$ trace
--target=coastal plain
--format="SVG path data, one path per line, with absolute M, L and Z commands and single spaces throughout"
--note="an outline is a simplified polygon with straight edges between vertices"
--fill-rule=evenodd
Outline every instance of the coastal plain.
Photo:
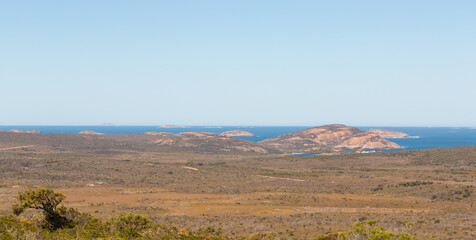
M 438 239 L 476 239 L 475 195 L 474 188 L 476 184 L 476 146 L 391 152 L 361 153 L 354 151 L 333 152 L 324 147 L 322 155 L 308 156 L 290 156 L 271 147 L 222 137 L 216 142 L 216 135 L 205 135 L 206 142 L 196 140 L 197 133 L 167 135 L 173 138 L 174 144 L 162 144 L 165 138 L 155 133 L 138 135 L 50 134 L 1 132 L 0 140 L 0 215 L 10 213 L 16 192 L 31 188 L 51 188 L 66 195 L 65 205 L 107 219 L 125 212 L 132 212 L 144 215 L 156 222 L 170 224 L 180 228 L 213 226 L 222 228 L 229 235 L 238 237 L 257 232 L 267 232 L 280 239 L 307 239 L 329 232 L 350 230 L 354 222 L 364 219 L 374 219 L 388 229 L 397 231 L 404 230 L 422 238 L 432 236 Z M 30 211 L 21 216 L 30 219 L 37 213 Z

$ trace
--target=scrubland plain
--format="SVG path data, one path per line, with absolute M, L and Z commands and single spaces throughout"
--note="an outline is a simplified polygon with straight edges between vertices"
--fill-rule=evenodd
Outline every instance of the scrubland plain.
M 476 239 L 475 195 L 474 188 L 476 184 L 476 146 L 424 150 L 369 153 L 339 152 L 334 155 L 302 156 L 287 156 L 283 154 L 267 154 L 239 152 L 212 152 L 170 148 L 135 142 L 131 143 L 109 140 L 64 135 L 64 139 L 44 141 L 36 141 L 24 135 L 10 135 L 7 140 L 0 141 L 0 215 L 9 214 L 17 192 L 30 188 L 51 188 L 66 195 L 65 205 L 107 219 L 128 212 L 144 215 L 156 222 L 170 224 L 179 228 L 220 227 L 228 235 L 238 237 L 247 236 L 256 232 L 267 232 L 279 239 L 311 239 L 319 234 L 349 230 L 354 222 L 365 219 L 375 219 L 381 225 L 391 230 L 404 230 L 421 238 L 433 236 L 437 239 Z M 21 216 L 27 219 L 39 213 L 29 210 Z

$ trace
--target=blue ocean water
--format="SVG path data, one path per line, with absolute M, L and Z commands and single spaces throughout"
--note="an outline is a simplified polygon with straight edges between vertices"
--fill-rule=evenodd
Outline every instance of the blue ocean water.
M 417 138 L 390 138 L 387 140 L 397 143 L 405 149 L 410 150 L 419 149 L 452 147 L 461 146 L 476 145 L 476 129 L 464 127 L 376 127 L 374 128 L 393 130 L 406 133 Z M 358 127 L 363 130 L 367 130 L 375 127 Z
M 239 137 L 239 138 L 256 142 L 281 135 L 310 128 L 305 126 L 221 126 L 217 127 L 211 126 L 194 126 L 186 128 L 161 128 L 157 126 L 0 126 L 0 129 L 5 131 L 13 129 L 30 130 L 39 130 L 45 133 L 78 133 L 85 130 L 89 130 L 101 133 L 110 134 L 140 134 L 146 132 L 165 132 L 176 133 L 194 131 L 217 133 L 233 130 L 241 130 L 250 132 L 256 135 L 255 137 Z M 397 138 L 387 139 L 398 144 L 408 150 L 432 148 L 437 148 L 472 145 L 476 145 L 476 129 L 469 128 L 441 127 L 376 127 L 365 126 L 357 128 L 364 130 L 372 128 L 388 129 L 403 132 L 419 138 L 413 138 L 399 139 Z

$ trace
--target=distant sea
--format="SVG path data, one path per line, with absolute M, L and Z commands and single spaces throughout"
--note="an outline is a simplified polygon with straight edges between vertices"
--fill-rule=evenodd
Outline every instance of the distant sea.
M 162 128 L 158 126 L 0 126 L 0 129 L 5 131 L 13 129 L 30 130 L 38 130 L 44 133 L 78 133 L 85 130 L 89 130 L 106 134 L 140 134 L 146 132 L 165 132 L 176 133 L 194 131 L 217 133 L 233 130 L 241 130 L 250 132 L 256 135 L 256 137 L 239 137 L 239 138 L 256 142 L 281 135 L 302 130 L 310 127 L 302 126 L 194 126 L 186 128 Z M 416 137 L 401 139 L 395 138 L 387 139 L 398 144 L 407 150 L 452 147 L 459 146 L 476 145 L 476 129 L 463 127 L 460 128 L 456 127 L 368 127 L 370 126 L 360 127 L 356 126 L 363 130 L 374 128 L 393 130 L 406 133 Z

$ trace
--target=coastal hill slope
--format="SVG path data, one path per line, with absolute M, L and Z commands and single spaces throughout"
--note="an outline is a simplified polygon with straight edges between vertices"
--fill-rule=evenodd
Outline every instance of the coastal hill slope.
M 279 153 L 279 151 L 266 146 L 262 146 L 255 142 L 240 139 L 232 137 L 228 137 L 213 133 L 199 132 L 187 132 L 175 134 L 171 133 L 161 133 L 153 132 L 142 134 L 95 134 L 88 131 L 81 134 L 53 133 L 38 134 L 7 132 L 0 132 L 0 149 L 13 147 L 26 146 L 32 151 L 37 150 L 53 152 L 60 151 L 75 151 L 101 153 L 126 152 L 134 153 L 148 151 L 179 152 L 186 151 L 198 153 L 223 153 L 227 152 L 256 153 L 264 154 L 271 153 Z
M 386 140 L 374 133 L 363 131 L 357 128 L 338 124 L 334 124 L 332 125 L 326 125 L 307 129 L 297 132 L 286 134 L 259 142 L 260 144 L 278 149 L 284 152 L 316 152 L 328 149 L 345 148 L 354 149 L 358 148 L 375 149 L 400 149 L 401 147 L 397 144 Z
M 154 132 L 147 132 L 143 134 L 113 135 L 106 135 L 105 138 L 120 141 L 139 142 L 146 143 L 149 145 L 165 147 L 170 149 L 183 150 L 191 150 L 197 152 L 243 152 L 266 153 L 279 153 L 279 151 L 269 147 L 260 145 L 254 142 L 226 136 L 214 133 L 204 132 L 184 132 L 180 133 Z
M 266 153 L 277 152 L 277 151 L 268 147 L 258 145 L 257 143 L 223 135 L 214 133 L 202 132 L 184 132 L 175 134 L 171 133 L 160 133 L 150 132 L 144 134 L 155 137 L 150 143 L 163 146 L 169 146 L 179 148 L 190 148 L 196 151 L 216 152 L 223 151 L 255 152 L 260 153 Z

